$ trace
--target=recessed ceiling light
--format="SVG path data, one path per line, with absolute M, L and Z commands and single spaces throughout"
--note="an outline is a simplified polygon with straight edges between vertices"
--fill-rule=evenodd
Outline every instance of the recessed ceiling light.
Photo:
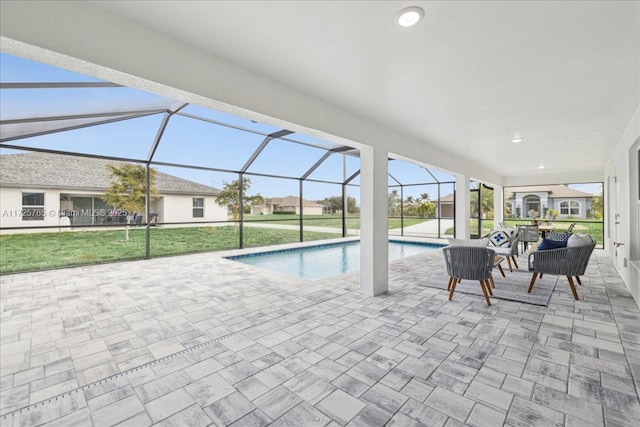
M 512 139 L 512 142 L 515 143 L 519 143 L 523 141 L 523 138 L 521 137 L 516 137 Z
M 545 168 L 544 164 L 540 164 L 538 168 L 540 169 L 544 169 Z
M 416 24 L 421 20 L 424 15 L 424 11 L 421 7 L 412 6 L 402 10 L 396 15 L 395 22 L 399 25 L 403 27 L 410 27 Z

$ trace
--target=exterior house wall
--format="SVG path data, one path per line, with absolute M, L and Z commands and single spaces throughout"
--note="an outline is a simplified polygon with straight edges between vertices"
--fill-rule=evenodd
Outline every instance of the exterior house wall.
M 84 196 L 100 197 L 99 193 L 87 191 L 73 191 L 62 189 L 29 189 L 5 187 L 0 187 L 0 227 L 34 227 L 34 229 L 2 230 L 3 234 L 34 232 L 58 232 L 60 228 L 41 229 L 35 227 L 46 226 L 65 226 L 70 225 L 67 218 L 60 215 L 62 209 L 60 200 L 61 195 Z M 227 221 L 227 209 L 218 205 L 214 196 L 172 195 L 163 195 L 151 202 L 150 212 L 159 214 L 157 222 L 194 222 Z M 43 220 L 31 221 L 22 220 L 22 192 L 36 193 L 41 192 L 45 193 L 44 200 L 45 216 Z M 204 218 L 193 218 L 193 197 L 201 197 L 205 198 L 204 207 Z
M 227 221 L 227 209 L 217 204 L 215 196 L 183 195 L 163 195 L 158 201 L 158 206 L 161 206 L 159 214 L 158 222 L 162 223 L 183 222 L 200 222 L 223 221 Z M 204 198 L 204 217 L 200 218 L 193 218 L 193 199 L 199 197 Z M 186 224 L 176 225 L 177 226 L 186 226 Z
M 323 213 L 323 207 L 321 206 L 303 206 L 303 211 L 305 215 L 322 215 Z M 296 214 L 300 214 L 300 208 L 296 206 Z
M 566 218 L 571 217 L 583 219 L 587 218 L 587 213 L 591 206 L 591 199 L 585 198 L 555 198 L 550 200 L 550 204 L 549 209 L 553 209 L 559 212 L 557 218 Z M 577 202 L 579 206 L 579 215 L 564 214 L 560 214 L 561 210 L 561 202 Z
M 611 156 L 606 163 L 605 170 L 606 183 L 605 188 L 605 199 L 607 204 L 605 208 L 605 249 L 636 303 L 640 307 L 640 190 L 638 186 L 639 176 L 638 165 L 633 163 L 638 159 L 640 147 L 640 110 L 637 110 L 634 116 L 630 121 L 622 137 L 613 150 Z M 623 244 L 618 247 L 614 246 L 614 242 Z M 617 203 L 614 201 L 617 192 Z M 616 219 L 615 214 L 620 214 Z
M 22 188 L 0 187 L 0 227 L 26 227 L 55 226 L 66 225 L 61 223 L 59 214 L 60 210 L 60 190 L 53 190 Z M 44 216 L 43 220 L 26 221 L 22 219 L 22 196 L 23 192 L 38 193 L 44 193 Z M 41 229 L 35 228 L 31 230 L 3 230 L 3 234 L 33 232 L 58 231 L 58 229 Z

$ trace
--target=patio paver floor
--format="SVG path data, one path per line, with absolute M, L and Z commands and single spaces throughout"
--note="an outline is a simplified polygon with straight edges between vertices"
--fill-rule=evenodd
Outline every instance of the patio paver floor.
M 574 301 L 568 287 L 559 282 L 548 308 L 495 299 L 489 308 L 481 297 L 457 293 L 450 303 L 445 291 L 418 285 L 426 277 L 441 275 L 444 267 L 440 250 L 391 263 L 388 295 L 372 298 L 358 292 L 358 272 L 316 282 L 288 277 L 221 258 L 211 253 L 11 275 L 0 276 L 0 412 L 2 425 L 267 425 L 481 425 L 604 425 L 637 426 L 640 422 L 640 312 L 605 253 L 596 249 L 578 292 L 581 300 Z

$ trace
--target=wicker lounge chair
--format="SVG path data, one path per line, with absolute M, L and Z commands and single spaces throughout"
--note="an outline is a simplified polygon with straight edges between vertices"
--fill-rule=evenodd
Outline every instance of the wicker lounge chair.
M 443 248 L 443 253 L 447 270 L 449 276 L 448 289 L 450 291 L 449 300 L 452 300 L 456 285 L 461 279 L 478 280 L 487 304 L 492 305 L 488 296 L 492 293 L 490 280 L 495 256 L 495 252 L 491 249 L 478 247 L 457 246 Z
M 533 272 L 528 291 L 530 293 L 535 283 L 536 279 L 544 274 L 548 274 L 563 275 L 567 277 L 574 299 L 578 300 L 577 292 L 573 280 L 574 276 L 580 285 L 581 283 L 579 276 L 584 275 L 590 257 L 597 243 L 591 238 L 591 244 L 532 252 L 528 257 L 529 270 Z

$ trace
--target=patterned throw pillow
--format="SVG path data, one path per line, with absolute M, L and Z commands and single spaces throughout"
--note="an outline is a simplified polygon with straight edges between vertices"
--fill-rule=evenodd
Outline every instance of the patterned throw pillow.
M 543 239 L 539 245 L 538 244 L 537 250 L 539 251 L 551 249 L 556 249 L 563 248 L 567 246 L 567 242 L 559 240 Z
M 505 246 L 505 247 L 509 245 L 510 238 L 510 234 L 503 230 L 492 231 L 489 237 L 489 246 L 501 247 Z
M 567 241 L 569 238 L 573 233 L 569 232 L 558 232 L 552 231 L 547 234 L 546 238 L 550 240 L 561 241 Z

